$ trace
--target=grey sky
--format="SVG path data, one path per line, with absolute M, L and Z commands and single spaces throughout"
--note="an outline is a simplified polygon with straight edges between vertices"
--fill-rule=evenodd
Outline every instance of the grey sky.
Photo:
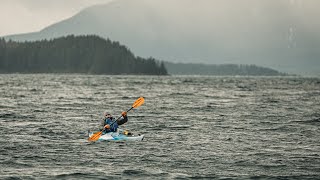
M 99 4 L 104 4 L 115 0 L 0 0 L 0 36 L 32 32 L 38 31 L 52 24 L 72 16 L 81 10 L 92 5 Z M 181 7 L 181 1 L 161 1 L 143 0 L 146 2 L 156 4 L 159 8 L 157 9 L 165 9 L 165 13 L 170 12 L 170 9 L 175 9 L 177 6 L 181 8 L 186 7 L 189 8 L 189 11 L 193 11 L 193 6 L 195 5 L 195 1 L 198 1 L 197 6 L 201 6 L 202 12 L 199 13 L 211 12 L 209 14 L 215 13 L 221 22 L 228 20 L 229 16 L 220 16 L 220 14 L 226 15 L 221 10 L 225 6 L 232 8 L 232 12 L 237 11 L 238 6 L 253 6 L 253 4 L 257 4 L 257 0 L 237 0 L 237 3 L 231 0 L 227 0 L 223 1 L 219 0 L 213 0 L 209 1 L 205 0 L 184 0 L 183 6 Z M 310 24 L 317 24 L 319 15 L 318 6 L 320 0 L 286 0 L 294 4 L 301 5 L 305 9 L 309 9 L 305 13 L 316 17 L 308 20 L 309 25 L 311 20 L 316 22 Z M 260 1 L 267 5 L 270 0 Z M 174 12 L 166 15 L 176 17 Z M 281 2 L 273 1 L 272 3 L 278 2 L 277 3 L 281 4 Z M 182 23 L 186 21 L 181 18 Z
M 81 10 L 92 5 L 106 3 L 107 3 L 113 0 L 0 0 L 0 36 L 12 34 L 24 33 L 38 31 L 46 27 L 47 26 L 72 16 Z
M 217 64 L 222 63 L 247 64 L 255 64 L 274 68 L 281 70 L 298 74 L 303 71 L 319 73 L 320 15 L 320 0 L 0 0 L 0 37 L 6 35 L 33 32 L 49 27 L 42 32 L 15 36 L 21 40 L 40 39 L 58 37 L 68 34 L 96 34 L 102 37 L 117 41 L 129 47 L 133 53 L 142 57 L 153 57 L 164 60 L 180 62 L 200 62 Z M 112 1 L 115 2 L 104 6 L 98 6 L 87 9 L 85 13 L 81 13 L 76 17 L 68 19 L 84 8 L 97 4 L 106 4 Z M 56 23 L 67 18 L 63 23 Z

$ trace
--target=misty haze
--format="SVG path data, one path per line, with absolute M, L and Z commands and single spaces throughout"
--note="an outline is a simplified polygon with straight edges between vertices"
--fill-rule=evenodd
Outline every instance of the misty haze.
M 319 75 L 320 56 L 318 48 L 320 44 L 320 38 L 319 34 L 320 28 L 318 7 L 320 7 L 320 2 L 316 0 L 303 1 L 299 0 L 243 0 L 239 1 L 211 0 L 194 1 L 188 0 L 175 0 L 171 1 L 155 0 L 118 0 L 104 5 L 98 5 L 83 10 L 74 16 L 70 18 L 52 25 L 36 33 L 10 36 L 5 39 L 22 40 L 36 40 L 64 36 L 70 34 L 95 34 L 124 44 L 136 55 L 144 57 L 153 57 L 157 59 L 173 62 L 188 63 L 229 64 L 253 64 L 272 68 L 287 73 L 303 75 Z
M 89 0 L 40 0 L 1 0 L 0 15 L 0 179 L 300 179 L 319 179 L 320 175 L 320 39 L 320 0 Z

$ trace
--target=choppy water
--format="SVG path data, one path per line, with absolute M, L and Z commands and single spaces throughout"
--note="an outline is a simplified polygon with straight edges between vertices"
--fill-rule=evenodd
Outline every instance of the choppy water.
M 33 179 L 55 179 L 60 178 L 67 179 L 122 178 L 129 179 L 138 178 L 143 179 L 206 178 L 210 179 L 219 178 L 265 178 L 314 179 L 320 177 L 320 79 L 313 78 L 285 77 L 264 78 L 260 77 L 199 77 L 115 76 L 71 75 L 20 75 L 0 75 L 0 179 L 10 178 Z M 145 104 L 129 113 L 129 121 L 124 127 L 136 133 L 146 134 L 143 142 L 109 142 L 87 143 L 87 129 L 97 131 L 100 119 L 104 110 L 110 110 L 117 118 L 123 110 L 127 110 L 139 96 L 145 96 Z

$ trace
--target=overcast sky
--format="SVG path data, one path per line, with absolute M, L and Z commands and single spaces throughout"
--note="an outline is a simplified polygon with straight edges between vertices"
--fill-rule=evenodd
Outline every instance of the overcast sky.
M 113 0 L 0 0 L 0 36 L 9 35 L 9 34 L 26 33 L 30 32 L 39 31 L 49 25 L 72 16 L 81 10 L 87 7 L 97 4 L 103 4 L 109 2 Z

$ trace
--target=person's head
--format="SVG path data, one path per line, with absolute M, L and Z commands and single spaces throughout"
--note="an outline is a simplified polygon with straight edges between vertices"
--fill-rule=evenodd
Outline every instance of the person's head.
M 104 117 L 107 118 L 111 118 L 112 117 L 110 113 L 107 111 L 104 112 Z

